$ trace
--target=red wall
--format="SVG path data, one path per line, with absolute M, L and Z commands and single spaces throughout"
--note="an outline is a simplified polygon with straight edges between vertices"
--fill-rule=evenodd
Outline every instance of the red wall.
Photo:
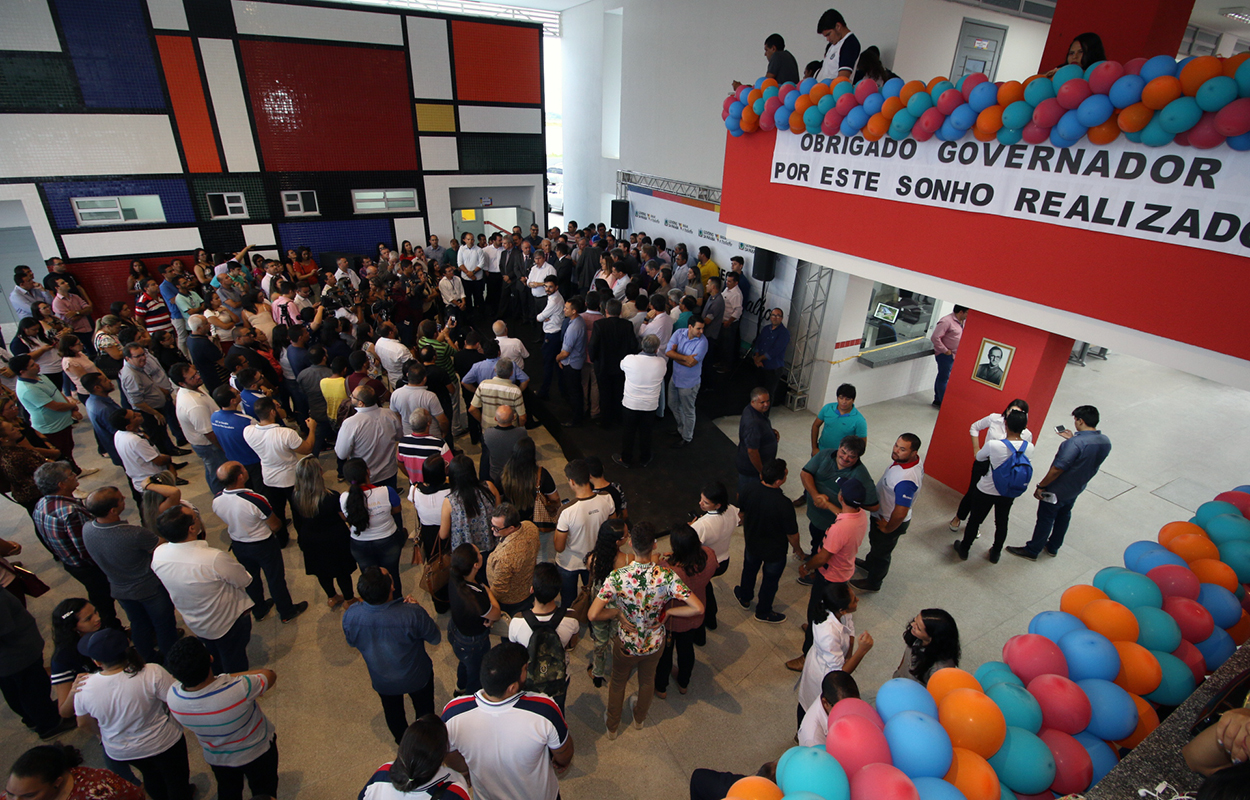
M 69 264 L 69 270 L 86 289 L 94 304 L 93 318 L 97 319 L 109 313 L 109 306 L 116 301 L 123 301 L 133 306 L 135 298 L 126 291 L 126 280 L 131 259 L 88 261 L 75 260 Z M 169 257 L 144 257 L 137 260 L 142 261 L 153 278 L 160 279 L 159 265 L 168 263 L 173 259 Z M 185 266 L 194 263 L 194 258 L 190 254 L 182 259 Z M 43 277 L 36 276 L 41 281 Z
M 1096 32 L 1101 39 L 1108 59 L 1123 62 L 1139 57 L 1149 58 L 1158 55 L 1176 55 L 1194 6 L 1193 0 L 1100 0 L 1096 3 L 1085 0 L 1058 0 L 1038 72 L 1043 72 L 1065 63 L 1069 46 L 1075 36 L 1087 32 Z

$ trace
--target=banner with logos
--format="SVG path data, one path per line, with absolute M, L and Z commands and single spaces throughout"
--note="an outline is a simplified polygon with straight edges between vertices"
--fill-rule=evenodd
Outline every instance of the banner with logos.
M 860 137 L 778 134 L 775 139 L 770 182 L 1085 229 L 1242 256 L 1250 256 L 1250 155 L 1224 148 L 1203 150 L 1175 145 L 1153 148 L 1120 139 L 1105 147 L 1084 143 L 1068 148 L 968 140 L 956 142 L 881 139 L 872 143 Z

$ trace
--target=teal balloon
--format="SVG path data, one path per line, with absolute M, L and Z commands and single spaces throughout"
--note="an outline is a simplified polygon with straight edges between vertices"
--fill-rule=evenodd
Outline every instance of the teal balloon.
M 1038 794 L 1047 789 L 1055 780 L 1056 764 L 1052 753 L 1045 743 L 1034 733 L 1008 724 L 1003 744 L 988 761 L 1002 783 L 1015 792 L 1028 795 Z
M 917 118 L 921 117 L 922 113 L 935 105 L 932 98 L 927 92 L 915 92 L 908 101 L 906 105 L 907 110 Z
M 1096 574 L 1091 582 L 1094 587 L 1102 591 L 1106 592 L 1106 586 L 1111 577 L 1118 574 L 1131 572 L 1123 567 L 1110 566 L 1102 569 Z M 1128 558 L 1127 550 L 1124 557 Z
M 1163 597 L 1158 585 L 1146 575 L 1129 572 L 1112 576 L 1108 581 L 1104 590 L 1110 598 L 1131 609 L 1142 606 L 1162 607 Z
M 758 98 L 752 105 L 752 109 L 757 116 L 763 115 L 766 105 L 766 100 L 762 98 Z
M 1250 66 L 1246 66 L 1250 61 L 1248 60 L 1242 63 L 1235 72 L 1234 78 L 1238 85 L 1239 97 L 1250 97 Z
M 1131 609 L 1139 624 L 1139 635 L 1136 643 L 1149 650 L 1171 653 L 1180 647 L 1182 636 L 1179 626 L 1171 616 L 1161 609 L 1147 606 Z
M 1234 78 L 1221 75 L 1207 80 L 1199 88 L 1194 98 L 1202 110 L 1216 112 L 1237 98 L 1238 92 L 1237 84 Z
M 824 114 L 820 111 L 818 107 L 813 106 L 806 109 L 803 114 L 803 119 L 804 125 L 808 133 L 816 133 L 820 132 L 821 123 L 823 122 Z
M 1111 741 L 1119 741 L 1131 735 L 1138 723 L 1138 711 L 1132 696 L 1124 689 L 1108 680 L 1087 679 L 1076 682 L 1089 699 L 1091 707 L 1091 720 L 1086 731 L 1101 739 Z
M 982 685 L 983 689 L 986 688 L 988 678 L 995 673 L 1001 673 L 1012 674 L 1009 667 L 1005 662 L 997 661 L 987 661 L 978 667 L 973 674 L 977 681 Z M 1030 627 L 1030 632 L 1034 632 Z
M 912 127 L 900 120 L 896 117 L 891 123 L 887 131 L 889 138 L 899 141 L 906 139 L 911 135 Z
M 1079 65 L 1073 64 L 1068 64 L 1058 70 L 1051 79 L 1052 84 L 1056 92 L 1069 80 L 1084 77 L 1084 71 Z
M 918 120 L 905 108 L 897 110 L 891 124 L 905 126 L 909 132 L 913 128 Z
M 905 678 L 896 678 L 888 681 L 879 688 L 875 701 L 875 708 L 883 720 L 887 722 L 895 715 L 907 711 L 916 711 L 936 718 L 938 714 L 936 702 L 924 686 L 916 681 Z
M 935 104 L 937 101 L 945 91 L 956 88 L 949 80 L 943 80 L 934 85 L 932 89 L 928 90 L 930 95 Z
M 913 783 L 921 800 L 967 800 L 962 792 L 953 785 L 940 778 L 915 778 Z
M 925 777 L 941 778 L 949 771 L 953 757 L 953 749 L 949 735 L 936 718 L 913 711 L 905 711 L 893 716 L 886 724 L 884 733 L 894 765 L 910 778 Z
M 1160 147 L 1165 145 L 1171 143 L 1174 138 L 1174 134 L 1170 133 L 1163 129 L 1160 119 L 1160 114 L 1156 113 L 1152 118 L 1145 128 L 1140 131 L 1142 144 L 1152 147 Z
M 1174 135 L 1189 130 L 1200 120 L 1203 112 L 1193 97 L 1186 96 L 1176 99 L 1170 103 L 1156 115 L 1160 122 L 1160 127 L 1166 132 Z
M 1004 127 L 997 131 L 996 138 L 999 143 L 1007 145 L 1019 143 L 1022 139 L 1022 128 L 1013 129 Z
M 1243 584 L 1250 583 L 1250 542 L 1238 540 L 1226 542 L 1218 547 L 1220 555 L 1220 560 L 1233 569 L 1237 576 L 1238 582 Z
M 1022 686 L 1008 683 L 999 683 L 986 689 L 985 693 L 998 707 L 1002 713 L 1007 725 L 1035 733 L 1040 731 L 1043 720 L 1042 710 L 1036 698 Z
M 1002 117 L 1003 126 L 1007 128 L 1018 129 L 1023 129 L 1032 119 L 1034 109 L 1030 104 L 1025 101 L 1021 100 L 1008 105 L 1004 110 Z
M 1119 762 L 1116 753 L 1112 746 L 1107 742 L 1088 732 L 1080 732 L 1074 737 L 1086 750 L 1090 756 L 1093 767 L 1093 777 L 1091 783 L 1091 788 L 1099 782 Z
M 1133 132 L 1125 132 L 1124 134 L 1126 139 L 1131 142 L 1139 144 L 1142 142 L 1142 136 L 1140 131 L 1135 131 Z
M 999 782 L 1000 786 L 1000 796 L 999 800 L 1017 800 L 1017 795 L 1004 783 L 1000 780 Z
M 1094 631 L 1086 630 L 1068 632 L 1057 643 L 1067 662 L 1069 671 L 1068 677 L 1073 681 L 1094 678 L 1110 681 L 1115 679 L 1121 668 L 1119 653 L 1107 637 Z
M 840 83 L 832 88 L 831 95 L 835 101 L 844 95 L 849 93 L 853 94 L 854 89 L 850 82 L 846 82 Z
M 1236 625 L 1240 619 L 1242 610 L 1240 603 L 1233 593 L 1222 586 L 1206 583 L 1201 583 L 1198 601 L 1211 615 L 1217 629 L 1226 629 Z
M 1211 540 L 1218 546 L 1226 542 L 1235 540 L 1250 541 L 1250 521 L 1239 514 L 1222 514 L 1208 519 L 1207 524 L 1203 526 Z
M 1039 79 L 1031 82 L 1024 90 L 1024 100 L 1035 107 L 1045 100 L 1050 98 L 1055 97 L 1056 93 L 1053 82 Z
M 1223 628 L 1216 627 L 1209 638 L 1195 645 L 1203 657 L 1207 671 L 1212 672 L 1219 668 L 1234 653 L 1237 648 L 1230 635 Z
M 827 799 L 813 792 L 807 791 L 800 791 L 792 793 L 787 793 L 783 799 L 784 800 L 825 800 Z
M 1162 672 L 1162 680 L 1160 685 L 1154 692 L 1144 695 L 1145 699 L 1162 706 L 1176 706 L 1183 702 L 1193 691 L 1195 687 L 1194 674 L 1184 662 L 1170 653 L 1158 651 L 1149 651 L 1159 662 Z
M 783 765 L 779 762 L 777 773 L 777 783 L 788 798 L 799 792 L 810 792 L 826 800 L 849 800 L 849 783 L 844 771 L 834 757 L 823 751 L 815 748 L 793 748 L 789 753 L 797 749 Z
M 1210 501 L 1200 505 L 1195 513 L 1194 520 L 1196 523 L 1205 529 L 1208 522 L 1213 518 L 1220 515 L 1227 514 L 1240 515 L 1240 510 L 1232 504 L 1224 501 Z
M 779 91 L 779 86 L 771 86 L 763 89 L 762 99 L 766 100 L 778 95 Z
M 1031 620 L 1028 626 L 1028 633 L 1041 635 L 1056 643 L 1066 634 L 1072 631 L 1087 629 L 1084 623 L 1074 615 L 1059 611 L 1046 611 L 1038 614 Z M 1096 575 L 1095 586 L 1098 579 Z
M 822 117 L 836 105 L 836 100 L 829 94 L 827 94 L 818 101 L 817 107 Z

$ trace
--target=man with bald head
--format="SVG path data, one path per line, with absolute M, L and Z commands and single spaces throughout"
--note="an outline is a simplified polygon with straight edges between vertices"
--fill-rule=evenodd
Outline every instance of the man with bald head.
M 488 479 L 499 486 L 503 468 L 511 456 L 516 443 L 527 436 L 526 430 L 523 424 L 519 424 L 515 411 L 510 405 L 500 405 L 495 410 L 493 427 L 485 427 L 483 431 L 482 452 L 479 468 L 480 476 L 483 480 Z
M 498 320 L 493 324 L 492 329 L 499 347 L 499 357 L 511 359 L 514 365 L 523 369 L 524 365 L 524 359 L 530 355 L 523 342 L 516 338 L 509 336 L 507 324 L 502 320 Z
M 368 467 L 370 480 L 375 485 L 396 488 L 398 467 L 397 446 L 404 433 L 401 421 L 397 412 L 379 407 L 377 395 L 369 385 L 361 383 L 353 390 L 351 398 L 355 413 L 341 424 L 335 446 L 337 458 L 345 460 L 355 457 L 363 459 Z

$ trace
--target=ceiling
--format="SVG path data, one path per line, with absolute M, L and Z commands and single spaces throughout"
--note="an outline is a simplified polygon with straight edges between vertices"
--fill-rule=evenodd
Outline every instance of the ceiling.
M 1195 0 L 1190 20 L 1191 24 L 1212 30 L 1234 34 L 1243 40 L 1250 41 L 1250 25 L 1222 16 L 1219 12 L 1221 8 L 1242 6 L 1250 8 L 1250 0 Z

